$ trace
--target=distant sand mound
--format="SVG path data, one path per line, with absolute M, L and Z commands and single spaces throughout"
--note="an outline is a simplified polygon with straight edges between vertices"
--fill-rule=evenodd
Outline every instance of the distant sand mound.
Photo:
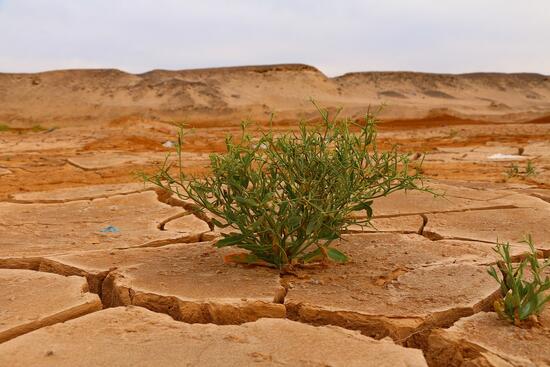
M 550 77 L 537 74 L 503 74 L 499 73 L 439 74 L 408 72 L 372 72 L 350 73 L 330 79 L 311 65 L 285 64 L 171 71 L 155 70 L 140 74 L 131 74 L 112 69 L 55 71 L 31 74 L 0 74 L 0 123 L 23 127 L 37 124 L 62 126 L 78 124 L 105 123 L 131 116 L 160 120 L 184 120 L 198 126 L 211 124 L 220 125 L 235 123 L 244 118 L 266 121 L 276 111 L 275 121 L 314 117 L 314 108 L 307 99 L 311 97 L 326 107 L 344 107 L 347 114 L 353 117 L 361 115 L 369 108 L 386 105 L 380 116 L 383 120 L 430 119 L 452 117 L 482 121 L 501 122 L 547 121 L 550 111 Z

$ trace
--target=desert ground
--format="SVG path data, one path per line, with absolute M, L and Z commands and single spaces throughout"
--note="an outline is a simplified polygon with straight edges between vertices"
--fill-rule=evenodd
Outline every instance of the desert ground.
M 522 241 L 530 233 L 541 258 L 550 257 L 550 75 L 481 73 L 456 75 L 397 72 L 352 73 L 330 78 L 308 65 L 265 66 L 175 71 L 157 70 L 137 75 L 115 70 L 73 70 L 28 74 L 0 74 L 0 366 L 182 366 L 186 365 L 385 366 L 550 366 L 550 307 L 540 316 L 540 325 L 520 328 L 498 318 L 492 307 L 500 288 L 486 270 L 499 259 L 492 249 L 497 241 L 508 241 L 517 260 L 529 249 Z M 378 137 L 380 149 L 396 145 L 421 167 L 428 185 L 444 196 L 435 197 L 427 192 L 399 192 L 374 201 L 373 228 L 352 228 L 336 245 L 352 257 L 349 263 L 304 269 L 285 275 L 271 268 L 224 264 L 223 257 L 236 250 L 212 246 L 221 234 L 195 215 L 186 215 L 181 202 L 140 181 L 135 172 L 153 173 L 171 150 L 180 121 L 190 128 L 183 147 L 185 172 L 207 175 L 209 154 L 223 152 L 225 136 L 239 134 L 241 120 L 249 120 L 253 129 L 271 128 L 281 132 L 297 128 L 299 119 L 315 123 L 317 115 L 310 98 L 333 112 L 342 107 L 341 116 L 359 119 L 369 110 L 379 117 Z

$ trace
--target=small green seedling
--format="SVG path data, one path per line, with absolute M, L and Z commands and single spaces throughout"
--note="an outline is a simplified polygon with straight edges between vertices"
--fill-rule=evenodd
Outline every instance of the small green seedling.
M 508 320 L 518 326 L 522 325 L 525 321 L 530 320 L 536 323 L 538 322 L 538 318 L 545 304 L 550 300 L 550 295 L 546 294 L 550 287 L 550 279 L 547 275 L 543 280 L 543 271 L 550 265 L 550 261 L 540 263 L 530 234 L 524 242 L 529 245 L 530 251 L 520 263 L 514 265 L 510 253 L 510 247 L 509 243 L 497 243 L 494 250 L 502 259 L 497 264 L 500 273 L 500 277 L 493 266 L 488 269 L 489 274 L 500 284 L 500 288 L 501 298 L 494 302 L 494 308 L 500 317 Z
M 511 164 L 511 165 L 506 172 L 506 175 L 510 178 L 517 177 L 521 177 L 525 178 L 530 177 L 537 175 L 536 169 L 534 165 L 531 160 L 527 161 L 527 162 L 524 170 L 521 170 L 519 165 L 515 163 Z
M 536 169 L 531 160 L 530 159 L 527 163 L 525 171 L 525 176 L 528 177 L 534 176 L 537 175 Z
M 191 200 L 204 212 L 211 215 L 214 226 L 233 229 L 217 242 L 217 247 L 234 246 L 248 251 L 247 255 L 233 258 L 243 262 L 273 266 L 284 271 L 300 264 L 331 261 L 343 263 L 349 258 L 332 245 L 350 225 L 369 225 L 373 214 L 373 200 L 399 190 L 429 190 L 421 187 L 421 177 L 418 171 L 409 170 L 409 156 L 398 152 L 396 148 L 383 152 L 377 151 L 375 119 L 369 114 L 361 124 L 348 119 L 336 120 L 336 116 L 330 120 L 328 111 L 318 108 L 322 118 L 321 124 L 307 127 L 305 123 L 300 123 L 298 131 L 274 135 L 272 131 L 262 132 L 258 139 L 248 134 L 245 125 L 237 142 L 231 136 L 226 139 L 226 153 L 210 155 L 212 174 L 206 177 L 192 177 L 183 172 L 182 155 L 183 129 L 179 134 L 176 146 L 178 175 L 173 175 L 168 159 L 155 176 L 144 177 L 149 181 L 185 200 Z M 366 214 L 361 217 L 354 215 L 359 210 Z
M 509 178 L 516 177 L 520 175 L 520 169 L 518 164 L 514 163 L 513 162 L 506 172 L 506 174 Z

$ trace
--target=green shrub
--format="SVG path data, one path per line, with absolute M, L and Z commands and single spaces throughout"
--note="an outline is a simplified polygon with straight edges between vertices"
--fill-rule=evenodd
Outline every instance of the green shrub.
M 536 321 L 545 304 L 550 300 L 550 295 L 546 294 L 548 289 L 550 289 L 550 279 L 547 275 L 543 280 L 542 275 L 543 270 L 550 265 L 550 260 L 541 264 L 537 258 L 537 253 L 530 235 L 524 242 L 529 245 L 530 251 L 522 261 L 517 264 L 513 263 L 510 253 L 510 247 L 509 243 L 497 243 L 494 251 L 503 259 L 497 263 L 502 276 L 498 276 L 497 271 L 494 267 L 490 267 L 488 272 L 500 285 L 501 298 L 494 303 L 494 307 L 499 316 L 512 322 L 516 325 L 520 325 L 524 321 L 530 319 Z M 531 280 L 525 279 L 526 274 Z
M 524 170 L 521 170 L 518 164 L 514 163 L 511 164 L 511 165 L 506 172 L 506 174 L 508 178 L 519 177 L 526 178 L 534 176 L 538 175 L 537 174 L 536 169 L 532 161 L 531 160 L 527 161 L 527 162 Z
M 250 251 L 244 261 L 252 263 L 266 263 L 280 269 L 291 269 L 294 265 L 318 261 L 346 262 L 348 257 L 330 245 L 352 224 L 368 225 L 373 214 L 372 200 L 398 190 L 422 189 L 420 173 L 409 173 L 408 155 L 398 153 L 395 147 L 383 153 L 377 150 L 375 119 L 368 114 L 362 124 L 343 119 L 329 119 L 328 111 L 318 108 L 322 118 L 322 123 L 311 128 L 300 122 L 298 131 L 276 135 L 271 131 L 263 132 L 256 139 L 247 133 L 247 126 L 243 123 L 241 139 L 226 138 L 226 153 L 210 155 L 211 175 L 201 178 L 188 176 L 182 172 L 181 155 L 184 130 L 180 131 L 176 148 L 179 164 L 178 174 L 173 175 L 167 160 L 158 173 L 146 179 L 186 200 L 191 200 L 214 218 L 213 223 L 219 227 L 229 227 L 235 230 L 217 242 L 217 247 L 234 246 Z M 351 214 L 362 210 L 366 215 L 360 218 Z

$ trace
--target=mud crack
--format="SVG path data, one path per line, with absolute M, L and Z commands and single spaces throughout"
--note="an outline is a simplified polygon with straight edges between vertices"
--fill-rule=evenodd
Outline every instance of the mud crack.
M 407 216 L 418 215 L 422 216 L 423 215 L 432 214 L 455 213 L 475 211 L 495 210 L 500 209 L 500 210 L 513 209 L 519 209 L 520 207 L 511 204 L 509 205 L 501 205 L 486 207 L 481 207 L 477 208 L 477 207 L 461 209 L 434 211 L 417 212 L 405 213 L 382 215 L 374 216 L 373 219 L 380 218 L 390 218 Z
M 209 227 L 212 232 L 215 228 L 210 217 L 205 214 L 201 207 L 193 203 L 186 202 L 182 200 L 174 198 L 171 192 L 163 189 L 155 189 L 157 196 L 158 201 L 168 205 L 176 207 L 180 207 L 184 209 L 188 212 L 206 223 Z M 178 217 L 170 219 L 169 217 L 163 225 L 163 227 L 170 221 L 178 218 Z M 186 213 L 181 216 L 187 215 Z

